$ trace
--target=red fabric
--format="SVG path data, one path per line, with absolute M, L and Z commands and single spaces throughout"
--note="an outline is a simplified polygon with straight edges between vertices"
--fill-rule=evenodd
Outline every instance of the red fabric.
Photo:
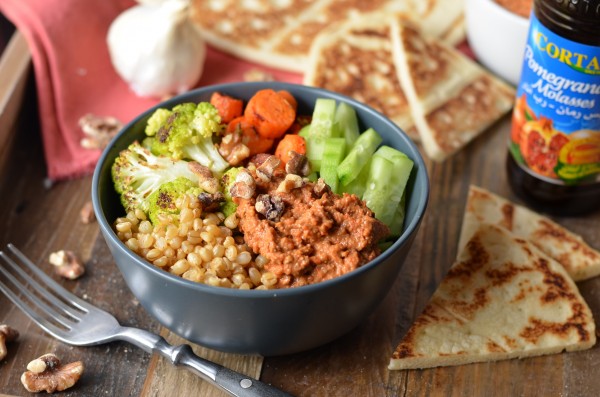
M 106 35 L 110 24 L 119 13 L 136 3 L 131 0 L 0 0 L 0 10 L 24 35 L 31 51 L 37 88 L 41 126 L 48 176 L 52 181 L 88 175 L 92 172 L 101 152 L 82 148 L 79 143 L 84 136 L 77 122 L 84 115 L 90 113 L 100 116 L 113 116 L 126 123 L 145 110 L 158 103 L 159 99 L 140 98 L 134 94 L 115 72 L 110 62 L 106 41 Z M 198 86 L 243 80 L 244 73 L 255 67 L 272 74 L 277 80 L 300 83 L 302 76 L 249 63 L 209 48 L 203 74 Z

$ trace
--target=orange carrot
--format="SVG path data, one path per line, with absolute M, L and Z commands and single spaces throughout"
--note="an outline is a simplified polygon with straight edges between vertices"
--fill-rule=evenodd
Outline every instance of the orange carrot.
M 273 139 L 264 138 L 259 135 L 253 125 L 252 125 L 246 120 L 244 116 L 240 116 L 231 121 L 227 126 L 226 131 L 228 133 L 233 133 L 237 131 L 241 132 L 242 136 L 242 143 L 248 147 L 250 151 L 250 156 L 261 153 L 267 153 L 272 148 L 274 141 Z
M 258 91 L 251 97 L 246 106 L 244 113 L 246 120 L 255 127 L 257 131 L 263 138 L 276 139 L 284 135 L 295 119 L 296 113 L 292 106 L 289 102 L 280 95 L 271 89 L 264 89 Z
M 242 115 L 243 111 L 243 101 L 239 99 L 234 98 L 230 96 L 222 94 L 218 92 L 214 92 L 211 96 L 210 101 L 211 104 L 216 107 L 221 117 L 221 121 L 226 124 L 233 120 L 233 119 Z
M 297 109 L 297 102 L 295 98 L 289 91 L 285 90 L 281 90 L 276 92 L 281 96 L 291 105 L 295 112 Z
M 293 151 L 305 155 L 306 153 L 306 143 L 303 137 L 299 135 L 291 134 L 286 134 L 280 141 L 277 146 L 275 151 L 275 155 L 279 158 L 284 165 L 290 160 L 291 156 L 290 152 Z

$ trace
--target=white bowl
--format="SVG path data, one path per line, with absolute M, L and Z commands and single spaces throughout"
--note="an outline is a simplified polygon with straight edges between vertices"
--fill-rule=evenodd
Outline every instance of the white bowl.
M 519 83 L 525 46 L 529 27 L 529 19 L 508 11 L 493 0 L 466 0 L 465 14 L 466 18 L 467 37 L 470 46 L 479 62 L 495 74 L 514 85 Z

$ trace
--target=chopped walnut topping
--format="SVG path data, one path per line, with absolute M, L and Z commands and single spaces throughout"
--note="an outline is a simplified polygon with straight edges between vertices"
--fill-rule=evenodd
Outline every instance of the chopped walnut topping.
M 8 351 L 6 345 L 7 342 L 11 342 L 17 339 L 19 335 L 18 331 L 7 325 L 3 324 L 0 327 L 0 361 L 4 359 L 7 355 Z
M 255 189 L 249 185 L 245 183 L 241 182 L 237 182 L 231 187 L 230 192 L 232 197 L 240 198 L 245 199 L 249 199 L 254 195 Z
M 276 168 L 281 164 L 281 160 L 277 157 L 273 155 L 269 155 L 263 162 L 263 163 L 258 166 L 256 170 L 256 174 L 259 179 L 264 182 L 269 182 L 271 179 Z
M 270 196 L 267 194 L 261 194 L 257 196 L 255 206 L 256 211 L 264 216 L 268 220 L 276 222 L 280 219 L 285 209 L 284 201 L 278 196 Z
M 287 193 L 295 189 L 303 187 L 305 184 L 305 180 L 301 176 L 294 174 L 287 174 L 282 182 L 278 186 L 277 191 Z
M 250 169 L 253 165 L 255 168 L 263 164 L 268 158 L 272 156 L 271 154 L 265 153 L 260 153 L 253 155 L 249 160 L 248 168 Z
M 254 195 L 256 188 L 255 180 L 249 172 L 245 169 L 241 169 L 236 176 L 235 181 L 230 190 L 231 196 L 246 199 L 250 199 Z
M 206 212 L 214 212 L 220 210 L 220 204 L 225 201 L 225 195 L 221 192 L 217 192 L 212 194 L 206 193 L 201 193 L 198 198 L 202 206 L 202 210 Z
M 209 168 L 204 166 L 199 163 L 194 161 L 188 162 L 188 167 L 194 174 L 198 176 L 199 186 L 205 191 L 212 194 L 219 192 L 219 182 L 217 178 L 215 178 Z
M 73 280 L 78 278 L 85 273 L 85 268 L 83 264 L 79 259 L 74 252 L 66 250 L 61 250 L 50 254 L 49 258 L 49 262 L 55 266 L 57 274 L 65 278 Z
M 24 387 L 30 392 L 36 393 L 43 391 L 50 393 L 57 391 L 62 391 L 71 387 L 78 381 L 82 374 L 84 369 L 83 363 L 79 361 L 64 365 L 62 365 L 59 359 L 55 355 L 50 353 L 42 356 L 30 362 L 27 366 L 28 371 L 24 372 L 21 377 L 21 381 Z
M 243 134 L 239 131 L 234 131 L 234 132 L 226 134 L 221 141 L 218 150 L 225 160 L 232 165 L 239 165 L 250 156 L 250 150 L 243 142 Z
M 83 206 L 80 211 L 80 218 L 82 223 L 85 224 L 89 224 L 95 221 L 95 216 L 93 208 L 93 205 L 91 201 L 87 201 Z
M 306 156 L 296 152 L 297 151 L 289 151 L 290 158 L 286 164 L 285 169 L 286 173 L 290 174 L 294 174 L 302 176 L 306 176 L 310 174 L 310 164 Z
M 253 68 L 243 74 L 243 80 L 249 82 L 259 82 L 274 81 L 275 79 L 273 75 L 263 70 L 257 68 Z
M 89 149 L 102 149 L 106 147 L 108 143 L 117 133 L 123 126 L 119 120 L 113 117 L 106 117 L 96 116 L 92 114 L 87 114 L 79 119 L 79 125 L 86 136 L 80 141 L 80 145 L 84 148 Z
M 330 187 L 326 184 L 322 178 L 319 178 L 315 184 L 313 188 L 313 192 L 317 197 L 321 197 L 325 192 L 330 191 Z

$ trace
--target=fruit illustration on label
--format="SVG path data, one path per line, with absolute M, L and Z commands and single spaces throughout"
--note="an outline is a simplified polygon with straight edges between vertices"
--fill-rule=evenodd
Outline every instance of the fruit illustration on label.
M 523 127 L 525 123 L 529 121 L 536 120 L 537 118 L 532 109 L 528 105 L 526 99 L 526 95 L 523 95 L 517 99 L 514 108 L 513 113 L 511 135 L 512 140 L 515 144 L 520 145 Z
M 582 130 L 571 134 L 571 140 L 561 148 L 558 159 L 558 163 L 555 170 L 558 176 L 567 183 L 574 183 L 588 176 L 600 172 L 600 131 Z
M 521 154 L 526 164 L 535 172 L 541 175 L 549 177 L 556 177 L 554 169 L 557 164 L 559 152 L 563 146 L 569 142 L 568 136 L 554 129 L 552 124 L 552 120 L 544 117 L 538 119 L 526 122 L 521 130 L 520 139 L 520 148 Z

